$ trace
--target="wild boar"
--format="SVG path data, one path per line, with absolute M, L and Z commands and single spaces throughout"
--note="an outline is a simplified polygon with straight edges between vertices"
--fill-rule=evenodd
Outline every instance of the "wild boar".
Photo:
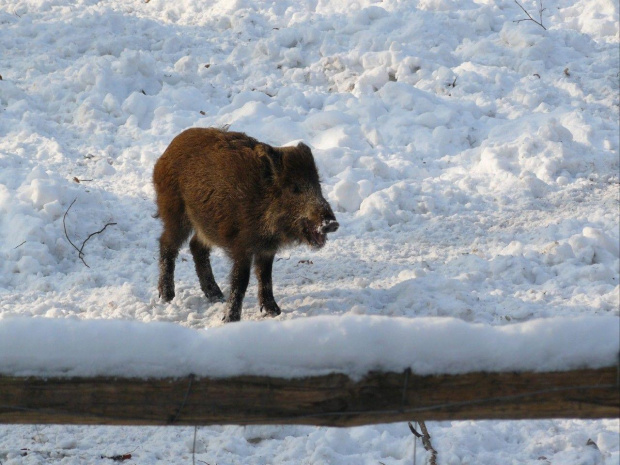
M 318 249 L 325 245 L 328 233 L 336 231 L 339 225 L 330 206 L 323 196 L 314 159 L 309 147 L 302 143 L 289 147 L 273 147 L 241 133 L 211 128 L 191 128 L 175 137 L 155 165 L 153 179 L 157 198 L 158 214 L 164 224 L 160 239 L 159 276 L 158 288 L 160 297 L 167 302 L 174 298 L 174 276 L 175 262 L 179 249 L 193 231 L 193 235 L 189 244 L 202 291 L 210 301 L 223 300 L 223 295 L 214 278 L 210 262 L 210 252 L 213 247 L 221 247 L 233 262 L 230 278 L 230 294 L 223 320 L 227 322 L 240 321 L 243 302 L 253 263 L 258 283 L 258 297 L 261 310 L 272 317 L 282 313 L 274 298 L 272 286 L 272 267 L 275 255 L 283 246 L 304 243 Z

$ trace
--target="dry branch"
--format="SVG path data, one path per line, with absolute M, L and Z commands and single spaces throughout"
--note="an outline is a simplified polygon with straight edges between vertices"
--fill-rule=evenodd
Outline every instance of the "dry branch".
M 86 267 L 90 268 L 83 258 L 84 256 L 83 250 L 87 241 L 93 236 L 101 233 L 109 226 L 115 225 L 118 223 L 112 222 L 105 224 L 103 228 L 93 233 L 89 234 L 87 238 L 83 242 L 79 249 L 71 240 L 68 235 L 66 227 L 66 218 L 69 211 L 78 198 L 75 198 L 66 211 L 63 217 L 63 227 L 65 235 L 68 241 L 78 252 L 78 256 L 83 263 Z
M 409 428 L 412 433 L 417 438 L 421 438 L 422 436 L 414 427 L 411 422 L 408 422 L 408 424 Z
M 437 452 L 432 445 L 430 440 L 431 438 L 424 421 L 422 420 L 416 422 L 419 423 L 422 434 L 418 433 L 416 429 L 413 426 L 411 422 L 408 422 L 409 429 L 413 433 L 416 438 L 421 438 L 424 447 L 427 451 L 431 453 L 431 457 L 429 461 L 429 465 L 437 465 Z
M 424 420 L 419 420 L 420 429 L 422 430 L 422 442 L 425 449 L 431 453 L 430 465 L 437 465 L 437 451 L 433 447 L 430 440 L 431 438 L 426 426 Z
M 529 18 L 520 19 L 513 22 L 518 23 L 525 21 L 532 21 L 541 27 L 545 30 L 547 30 L 545 26 L 542 23 L 542 13 L 547 9 L 542 7 L 542 0 L 539 0 L 539 7 L 538 11 L 540 20 L 536 21 L 524 7 L 516 0 L 515 1 L 515 2 L 525 13 L 528 17 Z

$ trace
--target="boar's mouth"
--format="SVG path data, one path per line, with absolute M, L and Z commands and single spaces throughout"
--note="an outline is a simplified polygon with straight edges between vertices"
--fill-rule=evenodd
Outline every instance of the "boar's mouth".
M 327 240 L 327 234 L 323 232 L 320 224 L 316 225 L 312 224 L 309 220 L 303 220 L 303 233 L 308 244 L 317 249 L 322 248 L 325 244 Z

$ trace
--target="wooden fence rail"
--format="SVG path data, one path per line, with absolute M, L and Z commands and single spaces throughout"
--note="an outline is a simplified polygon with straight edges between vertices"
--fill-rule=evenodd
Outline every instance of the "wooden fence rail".
M 422 376 L 411 373 L 371 373 L 361 380 L 353 380 L 341 374 L 292 379 L 246 376 L 217 379 L 190 377 L 175 379 L 95 378 L 36 378 L 0 376 L 0 423 L 17 424 L 177 425 L 239 424 L 300 424 L 334 426 L 348 426 L 417 420 L 579 418 L 620 418 L 620 397 L 617 367 L 560 372 L 488 373 Z

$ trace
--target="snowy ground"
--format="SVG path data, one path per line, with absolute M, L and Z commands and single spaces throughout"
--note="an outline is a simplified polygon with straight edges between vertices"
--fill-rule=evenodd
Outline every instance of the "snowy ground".
M 342 227 L 320 252 L 297 248 L 282 252 L 274 270 L 275 294 L 284 313 L 275 321 L 326 315 L 449 316 L 473 323 L 500 325 L 546 317 L 618 316 L 619 298 L 619 8 L 616 0 L 545 0 L 544 29 L 530 21 L 514 23 L 526 15 L 512 0 L 385 0 L 224 1 L 0 0 L 0 316 L 163 321 L 201 330 L 219 325 L 224 304 L 208 305 L 199 289 L 189 250 L 183 248 L 177 267 L 177 296 L 171 304 L 159 303 L 156 290 L 158 221 L 153 216 L 152 165 L 175 135 L 189 126 L 228 126 L 277 146 L 303 140 L 313 148 L 326 194 Z M 406 423 L 347 429 L 299 427 L 207 427 L 197 430 L 197 464 L 412 464 L 413 440 Z M 429 423 L 440 464 L 619 464 L 618 421 L 550 421 Z M 0 461 L 3 465 L 48 463 L 67 464 L 112 463 L 103 456 L 131 453 L 135 464 L 191 463 L 192 428 L 0 427 Z M 253 279 L 244 304 L 243 320 L 261 320 Z M 213 261 L 215 276 L 225 292 L 229 264 L 219 251 Z M 84 264 L 64 236 L 63 217 L 68 237 L 79 247 L 88 236 L 110 222 L 116 223 L 84 244 Z M 537 18 L 535 1 L 523 0 L 523 5 Z M 427 455 L 418 445 L 418 464 Z

